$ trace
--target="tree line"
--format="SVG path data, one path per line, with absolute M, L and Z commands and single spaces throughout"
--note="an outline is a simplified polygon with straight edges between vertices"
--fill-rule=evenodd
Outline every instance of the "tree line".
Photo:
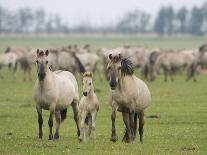
M 69 27 L 67 23 L 63 22 L 62 18 L 57 14 L 50 14 L 46 12 L 43 9 L 33 10 L 27 7 L 15 11 L 11 11 L 8 9 L 0 6 L 0 34 L 15 33 L 73 33 L 91 33 L 95 32 L 102 33 L 113 33 L 136 34 L 151 34 L 153 33 L 165 36 L 176 35 L 194 35 L 201 36 L 207 34 L 207 2 L 199 7 L 195 6 L 190 9 L 188 9 L 184 6 L 175 11 L 174 6 L 165 6 L 161 7 L 156 16 L 155 19 L 152 19 L 152 15 L 146 12 L 136 9 L 128 12 L 123 15 L 117 22 L 115 26 L 93 27 L 86 23 L 83 23 L 73 27 Z

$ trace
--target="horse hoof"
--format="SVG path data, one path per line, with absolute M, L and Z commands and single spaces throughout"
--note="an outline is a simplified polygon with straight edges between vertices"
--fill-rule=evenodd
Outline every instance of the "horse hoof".
M 59 135 L 57 134 L 55 134 L 54 139 L 57 140 L 59 139 Z
M 77 134 L 79 138 L 80 135 L 80 131 L 78 129 Z
M 49 135 L 48 141 L 49 140 L 53 140 L 53 135 Z
M 119 139 L 118 138 L 117 136 L 112 136 L 110 139 L 110 141 L 115 142 Z

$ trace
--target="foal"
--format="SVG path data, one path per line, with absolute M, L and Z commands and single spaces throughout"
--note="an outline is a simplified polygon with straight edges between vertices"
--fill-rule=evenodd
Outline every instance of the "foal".
M 85 72 L 83 75 L 83 96 L 80 101 L 79 110 L 80 129 L 80 141 L 86 142 L 86 124 L 90 125 L 89 126 L 89 137 L 92 129 L 92 138 L 95 142 L 96 136 L 95 130 L 96 126 L 95 120 L 96 122 L 96 116 L 99 109 L 99 102 L 97 97 L 94 91 L 92 80 L 92 78 L 93 76 L 91 72 Z
M 67 109 L 69 105 L 71 105 L 73 109 L 74 117 L 77 127 L 77 133 L 79 137 L 80 131 L 79 133 L 78 118 L 78 103 L 79 99 L 78 88 L 77 83 L 75 78 L 70 72 L 66 71 L 58 71 L 52 72 L 49 68 L 48 61 L 48 57 L 49 51 L 44 52 L 44 51 L 37 50 L 37 60 L 36 58 L 37 68 L 38 78 L 36 81 L 34 91 L 34 99 L 36 103 L 36 107 L 38 115 L 39 131 L 39 139 L 42 139 L 43 134 L 42 129 L 43 120 L 42 117 L 42 109 L 49 110 L 50 114 L 48 123 L 50 131 L 49 134 L 49 140 L 53 140 L 52 126 L 53 128 L 53 115 L 55 115 L 56 119 L 56 132 L 54 137 L 55 139 L 59 139 L 59 129 L 61 121 L 63 121 L 66 117 Z

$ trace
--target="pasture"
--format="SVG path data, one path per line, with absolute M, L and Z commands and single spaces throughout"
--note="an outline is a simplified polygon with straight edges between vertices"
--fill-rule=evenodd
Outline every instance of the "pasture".
M 200 75 L 198 77 L 198 82 L 194 83 L 193 81 L 185 82 L 185 75 L 181 74 L 175 76 L 175 82 L 163 82 L 163 75 L 160 75 L 156 81 L 152 83 L 147 83 L 150 89 L 152 96 L 152 103 L 146 112 L 143 142 L 143 144 L 138 143 L 138 134 L 134 144 L 125 144 L 121 142 L 124 132 L 124 126 L 120 112 L 117 115 L 117 131 L 119 140 L 115 144 L 109 141 L 111 133 L 111 109 L 108 104 L 108 92 L 109 88 L 107 80 L 101 81 L 99 76 L 95 76 L 94 85 L 97 90 L 97 95 L 101 103 L 100 110 L 97 116 L 97 127 L 96 131 L 97 137 L 96 142 L 79 143 L 77 139 L 75 122 L 73 121 L 72 110 L 70 106 L 67 117 L 65 121 L 61 126 L 60 131 L 60 139 L 57 141 L 48 141 L 48 127 L 47 122 L 49 111 L 43 111 L 44 120 L 43 127 L 43 142 L 38 142 L 38 130 L 37 115 L 33 98 L 33 87 L 37 76 L 35 66 L 32 73 L 33 82 L 23 82 L 22 73 L 21 69 L 17 73 L 17 79 L 13 80 L 10 72 L 6 67 L 1 71 L 5 78 L 0 80 L 0 154 L 4 155 L 17 154 L 25 155 L 26 154 L 93 154 L 141 154 L 145 155 L 158 154 L 207 154 L 207 96 L 207 77 Z M 77 44 L 81 46 L 89 43 L 95 49 L 101 47 L 113 48 L 127 44 L 134 46 L 159 47 L 166 48 L 196 48 L 205 42 L 205 38 L 168 38 L 170 39 L 162 38 L 124 38 L 92 38 L 86 37 L 82 38 L 78 37 L 64 38 L 28 38 L 0 38 L 0 48 L 1 52 L 9 45 L 18 46 L 22 46 L 38 48 L 67 46 L 69 44 Z M 79 90 L 81 96 L 82 94 L 82 87 L 79 79 Z M 137 70 L 135 75 L 140 76 Z

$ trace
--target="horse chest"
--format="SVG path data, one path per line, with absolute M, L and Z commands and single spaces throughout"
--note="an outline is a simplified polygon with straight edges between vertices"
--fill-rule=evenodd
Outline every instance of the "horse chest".
M 128 97 L 124 94 L 126 93 L 117 92 L 113 92 L 115 93 L 112 93 L 112 97 L 114 101 L 118 104 L 124 105 L 128 105 L 127 104 L 129 101 Z

